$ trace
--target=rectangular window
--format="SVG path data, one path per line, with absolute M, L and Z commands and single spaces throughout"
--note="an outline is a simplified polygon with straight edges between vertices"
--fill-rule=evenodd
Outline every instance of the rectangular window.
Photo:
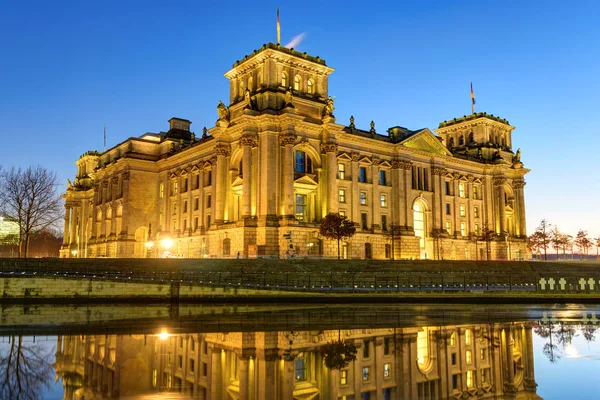
M 446 230 L 448 234 L 452 234 L 451 229 L 452 231 L 451 227 L 451 223 L 450 221 L 446 221 Z
M 199 174 L 194 174 L 193 179 L 193 189 L 198 189 L 199 187 L 200 178 Z
M 182 369 L 183 367 L 183 359 L 182 355 L 179 355 L 178 358 L 178 365 L 179 369 Z
M 344 203 L 346 202 L 345 195 L 345 189 L 339 189 L 338 192 L 339 197 L 339 201 L 340 203 Z
M 475 232 L 476 235 L 480 235 L 480 228 L 478 223 L 477 222 L 474 226 Z
M 479 193 L 478 186 L 473 186 L 473 199 L 479 199 Z
M 465 332 L 465 343 L 466 345 L 470 345 L 472 340 L 472 331 L 470 329 L 466 329 Z
M 189 368 L 190 372 L 192 372 L 193 373 L 195 369 L 195 361 L 194 359 L 190 359 L 190 363 Z
M 199 220 L 198 217 L 195 217 L 194 220 L 194 228 L 193 226 L 194 231 L 198 229 L 198 224 Z
M 466 225 L 466 223 L 465 222 L 461 222 L 460 225 L 461 236 L 467 236 Z
M 348 370 L 340 370 L 340 385 L 347 385 L 348 383 Z
M 187 177 L 184 177 L 182 181 L 182 193 L 183 193 L 187 192 L 188 188 L 188 182 Z
M 212 185 L 212 170 L 207 170 L 206 175 L 206 182 L 205 186 L 209 186 Z
M 484 361 L 486 358 L 485 349 L 481 348 L 483 349 L 480 349 L 480 360 Z
M 207 215 L 207 222 L 206 226 L 207 228 L 211 226 L 211 215 Z
M 367 218 L 367 213 L 361 213 L 361 225 L 362 229 L 368 229 Z
M 296 219 L 300 221 L 304 221 L 305 219 L 306 206 L 307 196 L 305 195 L 301 195 L 297 194 L 296 197 Z
M 173 215 L 176 215 L 177 213 L 177 203 L 173 203 Z
M 386 232 L 388 231 L 387 216 L 388 215 L 382 215 L 381 218 L 381 227 L 382 231 Z
M 453 390 L 457 390 L 459 387 L 459 375 L 457 374 L 453 374 L 452 377 L 452 388 Z
M 178 193 L 178 189 L 179 187 L 177 179 L 172 182 L 172 195 L 177 195 Z
M 465 217 L 466 215 L 466 209 L 464 204 L 460 204 L 459 206 L 460 214 L 461 217 Z
M 183 205 L 183 213 L 186 213 L 187 211 L 187 200 L 184 200 Z
M 380 199 L 381 203 L 381 207 L 386 208 L 387 206 L 387 196 L 385 194 L 381 194 Z
M 208 367 L 207 363 L 202 363 L 202 376 L 205 377 L 207 376 Z
M 297 357 L 295 360 L 295 381 L 304 381 L 306 380 L 306 376 L 305 363 L 304 357 Z
M 338 163 L 338 179 L 344 180 L 346 178 L 345 175 L 345 164 L 341 163 Z
M 484 383 L 488 383 L 488 374 L 486 369 L 481 369 L 481 382 Z
M 305 172 L 305 153 L 301 151 L 296 151 L 295 156 L 295 172 L 301 172 L 301 173 Z
M 459 183 L 459 197 L 464 198 L 465 196 L 465 187 L 464 183 Z
M 365 359 L 370 357 L 370 341 L 368 340 L 364 340 L 363 345 L 363 358 L 365 358 Z
M 209 193 L 206 198 L 206 208 L 211 208 L 212 204 L 211 199 L 212 201 L 212 197 Z
M 456 332 L 452 332 L 451 336 L 450 337 L 450 346 L 455 346 L 456 344 Z
M 479 207 L 474 207 L 473 212 L 474 218 L 479 218 Z
M 386 172 L 385 170 L 380 170 L 379 173 L 379 185 L 385 186 L 387 185 Z
M 423 168 L 423 185 L 422 190 L 428 191 L 429 190 L 428 181 L 429 171 L 428 173 L 428 168 Z
M 456 365 L 457 363 L 457 358 L 456 353 L 452 353 L 451 356 L 451 365 Z
M 383 370 L 383 374 L 384 378 L 389 378 L 391 375 L 391 363 L 385 363 L 384 366 Z
M 389 259 L 390 257 L 391 259 L 391 245 L 389 244 L 385 244 L 385 258 Z
M 199 199 L 197 196 L 194 200 L 194 211 L 198 211 L 199 207 Z
M 164 183 L 160 183 L 159 188 L 159 195 L 160 199 L 163 199 L 164 197 Z
M 472 388 L 474 384 L 474 375 L 472 370 L 470 370 L 466 372 L 467 383 L 467 387 L 470 388 Z
M 367 196 L 366 192 L 360 192 L 360 204 L 362 205 L 366 205 L 367 203 Z
M 346 211 L 342 210 L 339 211 L 340 216 L 345 217 L 346 215 Z
M 359 182 L 365 183 L 367 182 L 367 178 L 366 167 L 359 167 Z
M 163 219 L 163 214 L 161 213 L 159 213 L 159 227 L 162 231 Z
M 368 367 L 363 367 L 363 381 L 369 381 L 370 377 L 370 368 Z
M 445 181 L 445 194 L 447 195 L 451 195 L 451 186 L 449 181 Z
M 446 203 L 446 215 L 451 215 L 451 207 L 450 203 Z
M 178 220 L 174 219 L 172 221 L 172 230 L 176 230 L 178 229 L 177 226 L 177 221 Z
M 471 364 L 472 362 L 472 352 L 471 350 L 467 350 L 465 354 L 466 365 L 467 364 Z
M 391 340 L 390 338 L 384 338 L 384 355 L 389 355 L 391 350 L 390 348 Z
M 187 229 L 187 219 L 183 219 L 183 231 L 186 231 Z

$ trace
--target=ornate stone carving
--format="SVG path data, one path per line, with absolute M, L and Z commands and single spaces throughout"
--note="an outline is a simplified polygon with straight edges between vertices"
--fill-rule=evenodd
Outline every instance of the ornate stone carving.
M 216 166 L 217 162 L 217 156 L 212 156 L 208 161 L 212 166 Z
M 357 152 L 352 152 L 351 155 L 351 159 L 353 162 L 357 162 L 360 161 L 361 155 Z
M 337 143 L 333 142 L 329 141 L 331 142 L 322 143 L 321 146 L 321 152 L 324 153 L 337 153 L 338 147 Z
M 522 179 L 518 179 L 520 180 L 514 180 L 512 184 L 513 188 L 518 189 L 522 189 L 526 184 L 526 182 Z
M 494 178 L 493 181 L 493 185 L 496 186 L 501 186 L 507 183 L 505 178 Z
M 351 130 L 355 130 L 356 129 L 355 122 L 354 124 L 355 120 L 355 119 L 352 114 L 352 116 L 350 118 L 350 123 L 349 127 Z
M 219 119 L 220 120 L 224 121 L 229 122 L 229 120 L 230 116 L 228 107 L 223 104 L 221 100 L 220 100 L 218 105 L 217 108 Z
M 252 134 L 244 134 L 240 139 L 240 144 L 243 146 L 257 147 L 258 141 L 258 139 L 256 135 Z
M 536 392 L 536 388 L 538 385 L 533 378 L 524 378 L 523 383 L 524 388 L 527 392 L 531 392 L 535 393 Z
M 108 181 L 109 180 L 103 180 L 101 183 L 101 185 L 103 188 L 107 188 L 109 184 Z
M 326 104 L 323 111 L 323 117 L 333 117 L 334 105 L 334 99 L 331 97 L 330 97 L 326 100 Z
M 256 110 L 256 103 L 252 97 L 251 98 L 250 90 L 247 88 L 246 88 L 244 96 L 244 100 L 245 104 L 246 104 L 245 109 Z
M 294 145 L 296 140 L 297 136 L 295 133 L 291 132 L 287 132 L 279 135 L 280 145 L 283 146 L 290 145 Z
M 111 184 L 116 185 L 117 185 L 119 180 L 117 176 L 113 176 L 115 177 L 111 177 L 110 180 Z
M 208 131 L 206 127 L 204 127 L 203 130 L 202 139 L 206 139 L 208 136 Z
M 391 164 L 393 169 L 397 169 L 408 170 L 412 168 L 412 163 L 410 162 L 398 159 L 393 159 Z
M 446 175 L 448 171 L 445 168 L 441 167 L 433 167 L 432 170 L 431 169 L 433 175 L 445 176 Z
M 230 155 L 230 148 L 229 144 L 223 143 L 217 143 L 215 147 L 215 151 L 217 156 L 224 156 L 226 157 Z
M 457 172 L 456 172 L 452 173 L 452 175 L 453 179 L 458 180 L 460 179 L 460 174 Z
M 286 91 L 285 95 L 284 96 L 284 101 L 283 108 L 288 108 L 286 107 L 294 108 L 293 101 L 293 93 L 291 85 Z
M 468 182 L 473 183 L 475 179 L 476 178 L 472 175 L 471 174 L 467 175 L 467 178 Z

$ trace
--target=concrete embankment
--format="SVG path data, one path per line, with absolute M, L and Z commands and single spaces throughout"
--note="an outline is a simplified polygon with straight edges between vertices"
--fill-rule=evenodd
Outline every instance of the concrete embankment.
M 72 260 L 52 259 L 26 260 L 0 259 L 0 294 L 3 302 L 70 301 L 94 302 L 109 301 L 164 301 L 177 302 L 214 300 L 240 302 L 272 300 L 291 302 L 426 302 L 437 301 L 472 302 L 481 300 L 492 302 L 569 302 L 573 301 L 594 302 L 600 301 L 600 263 L 528 262 L 385 261 L 343 260 L 132 260 L 126 259 Z

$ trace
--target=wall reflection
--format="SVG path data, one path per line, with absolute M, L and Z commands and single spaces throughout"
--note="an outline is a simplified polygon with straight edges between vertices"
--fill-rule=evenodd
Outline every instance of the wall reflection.
M 120 398 L 143 399 L 170 397 L 200 399 L 346 399 L 436 399 L 499 398 L 537 399 L 533 359 L 532 322 L 403 328 L 267 332 L 241 332 L 173 335 L 163 332 L 152 335 L 114 335 L 58 336 L 55 366 L 57 377 L 62 379 L 65 399 L 71 400 Z

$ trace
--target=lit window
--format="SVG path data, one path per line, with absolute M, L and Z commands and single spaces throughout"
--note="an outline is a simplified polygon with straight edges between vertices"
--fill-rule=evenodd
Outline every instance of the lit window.
M 451 223 L 450 221 L 446 221 L 446 230 L 448 234 L 451 234 Z
M 474 226 L 475 232 L 476 235 L 480 235 L 480 229 L 479 224 L 476 223 Z
M 346 179 L 345 178 L 345 164 L 341 163 L 338 163 L 338 178 L 342 180 Z
M 177 213 L 177 203 L 173 203 L 173 215 L 176 215 Z
M 463 236 L 463 237 L 467 235 L 466 227 L 466 223 L 465 222 L 461 222 L 460 226 L 461 236 Z
M 429 357 L 429 345 L 428 328 L 424 327 L 421 331 L 418 332 L 417 339 L 417 359 L 419 366 L 423 366 L 427 364 Z
M 460 204 L 459 208 L 460 212 L 460 216 L 462 217 L 466 216 L 466 209 L 464 204 Z
M 467 382 L 467 386 L 468 388 L 472 388 L 473 386 L 473 372 L 474 371 L 470 370 L 466 372 Z
M 281 85 L 282 86 L 286 88 L 287 88 L 288 84 L 287 75 L 285 72 L 282 72 Z
M 163 199 L 164 197 L 164 183 L 160 183 L 159 188 L 159 195 L 160 199 Z
M 295 380 L 298 381 L 305 381 L 306 379 L 305 361 L 303 356 L 301 357 L 297 357 L 295 360 Z
M 389 378 L 391 374 L 391 364 L 389 363 L 385 363 L 384 366 L 383 370 L 383 374 L 384 378 Z
M 339 189 L 338 191 L 339 197 L 339 201 L 340 203 L 344 203 L 346 202 L 345 195 L 345 189 Z
M 455 346 L 456 344 L 456 333 L 454 332 L 453 331 L 450 337 L 450 346 Z
M 473 363 L 472 362 L 472 352 L 471 350 L 467 350 L 465 354 L 466 363 L 469 364 Z
M 481 382 L 483 383 L 487 383 L 488 379 L 487 374 L 487 370 L 485 369 L 481 369 Z
M 385 194 L 381 194 L 380 198 L 381 202 L 381 207 L 387 207 L 387 196 Z
M 155 369 L 153 369 L 152 378 L 152 386 L 155 387 L 157 386 L 157 370 Z
M 300 221 L 304 221 L 306 217 L 305 215 L 306 207 L 306 202 L 307 196 L 298 194 L 296 196 L 296 216 L 295 214 L 296 219 Z
M 360 192 L 360 204 L 362 205 L 366 205 L 367 203 L 367 196 L 366 192 Z
M 470 329 L 466 329 L 465 332 L 465 343 L 466 345 L 470 345 L 472 340 L 472 331 Z
M 343 385 L 347 385 L 348 383 L 348 370 L 341 370 L 340 373 L 340 384 Z
M 464 198 L 465 196 L 465 187 L 464 183 L 459 183 L 459 197 Z
M 345 217 L 346 216 L 346 212 L 344 210 L 340 210 L 339 213 L 341 217 Z
M 478 199 L 479 197 L 478 190 L 478 186 L 473 186 L 473 199 Z
M 367 181 L 366 171 L 366 167 L 360 167 L 359 172 L 359 182 L 366 183 Z
M 475 218 L 479 218 L 479 209 L 478 207 L 474 207 L 473 213 L 474 217 Z
M 485 349 L 481 348 L 483 349 L 480 349 L 480 358 L 482 361 L 485 360 L 486 356 L 485 358 Z
M 174 195 L 178 194 L 178 180 L 177 182 L 176 180 L 172 182 L 172 195 Z
M 301 80 L 299 75 L 295 75 L 294 80 L 294 90 L 295 90 L 299 91 L 301 88 Z
M 363 381 L 368 381 L 370 378 L 370 368 L 368 367 L 363 367 Z
M 308 94 L 314 94 L 314 84 L 312 79 L 309 79 L 307 82 L 307 88 Z

